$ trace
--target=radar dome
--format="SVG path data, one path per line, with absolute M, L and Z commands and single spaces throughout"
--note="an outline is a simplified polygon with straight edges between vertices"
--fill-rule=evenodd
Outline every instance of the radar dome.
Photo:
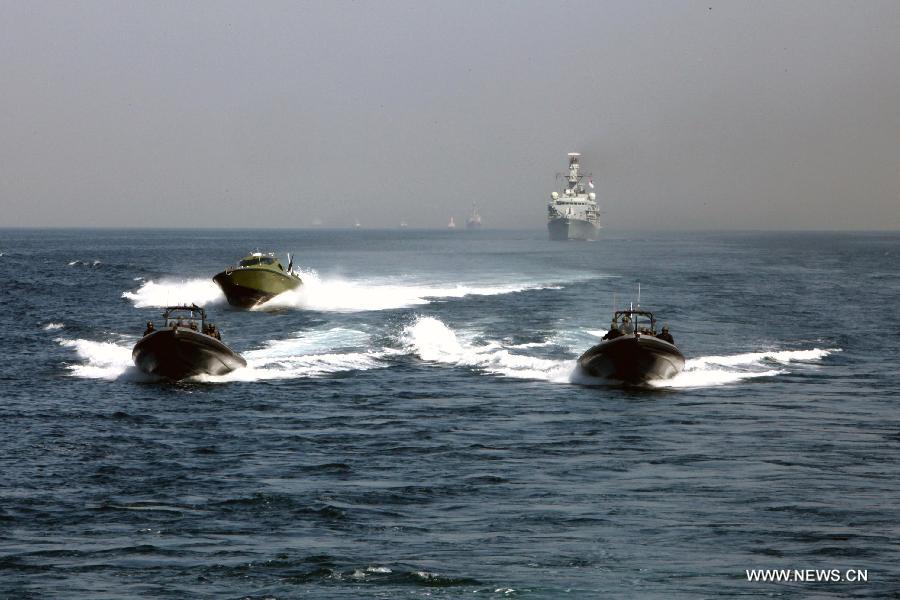
M 593 201 L 596 200 L 596 193 L 592 192 L 591 191 L 588 195 L 589 199 Z
M 554 191 L 551 193 L 551 197 L 553 200 L 557 200 L 559 196 L 558 192 Z

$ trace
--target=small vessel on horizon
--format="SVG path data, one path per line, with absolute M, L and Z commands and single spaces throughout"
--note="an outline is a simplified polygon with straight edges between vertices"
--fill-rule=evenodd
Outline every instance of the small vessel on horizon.
M 594 191 L 587 192 L 582 182 L 584 175 L 580 175 L 579 153 L 569 153 L 569 175 L 557 174 L 557 178 L 566 178 L 566 186 L 562 193 L 553 190 L 548 207 L 548 228 L 550 240 L 558 241 L 575 240 L 596 240 L 599 228 L 599 212 Z M 589 186 L 593 189 L 593 182 L 589 174 Z
M 215 325 L 207 321 L 205 310 L 195 304 L 166 307 L 163 316 L 163 327 L 157 328 L 149 320 L 143 336 L 135 345 L 132 352 L 132 358 L 136 366 L 145 373 L 163 377 L 176 381 L 200 374 L 222 375 L 246 365 L 246 361 L 221 341 L 221 334 Z
M 448 229 L 455 229 L 456 227 L 456 225 L 453 217 L 451 215 L 449 222 L 447 226 Z
M 656 329 L 656 320 L 652 312 L 639 309 L 634 309 L 615 311 L 609 331 L 600 343 L 592 347 L 581 355 L 578 360 L 579 366 L 592 376 L 634 384 L 644 383 L 650 380 L 671 378 L 683 370 L 685 361 L 684 355 L 676 347 L 666 325 L 659 334 Z
M 471 215 L 467 218 L 466 225 L 466 229 L 480 229 L 482 226 L 482 220 L 481 216 L 477 211 L 475 201 L 472 204 L 472 211 Z
M 229 267 L 214 276 L 213 280 L 219 285 L 230 305 L 242 308 L 251 308 L 267 301 L 281 293 L 299 287 L 302 283 L 300 276 L 293 272 L 293 258 L 289 256 L 289 266 L 285 269 L 273 253 L 264 254 L 260 252 L 253 252 L 239 261 L 237 265 Z

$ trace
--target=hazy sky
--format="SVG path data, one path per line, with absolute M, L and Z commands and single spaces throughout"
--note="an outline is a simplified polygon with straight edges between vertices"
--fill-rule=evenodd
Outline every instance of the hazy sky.
M 89 2 L 0 0 L 0 226 L 253 226 L 308 227 L 318 218 L 327 226 L 348 227 L 357 218 L 366 226 L 444 226 L 452 214 L 460 222 L 476 200 L 488 227 L 540 228 L 545 225 L 546 201 L 570 151 L 582 151 L 584 168 L 593 173 L 606 228 L 900 229 L 900 2 L 759 2 L 529 2 L 423 1 L 321 2 Z

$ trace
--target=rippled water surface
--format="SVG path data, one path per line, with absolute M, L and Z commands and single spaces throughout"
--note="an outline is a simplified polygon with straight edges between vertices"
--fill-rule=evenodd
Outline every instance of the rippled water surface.
M 900 592 L 900 377 L 900 234 L 605 233 L 597 243 L 552 243 L 536 232 L 120 231 L 6 231 L 0 231 L 0 351 L 0 596 L 12 598 L 575 597 L 887 597 Z M 688 360 L 683 374 L 639 389 L 600 384 L 575 370 L 575 358 L 604 335 L 612 309 L 632 301 L 640 280 L 642 304 L 667 322 Z M 230 374 L 174 384 L 154 380 L 133 368 L 130 349 L 161 306 L 182 302 L 202 303 L 248 366 Z M 250 313 L 229 308 L 210 277 L 255 248 L 294 253 L 306 285 Z M 867 569 L 869 583 L 747 583 L 745 569 Z

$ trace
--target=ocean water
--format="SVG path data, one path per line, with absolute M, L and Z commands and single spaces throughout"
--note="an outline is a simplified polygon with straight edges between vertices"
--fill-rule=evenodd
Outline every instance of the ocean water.
M 3 230 L 0 241 L 0 598 L 506 598 L 895 597 L 900 591 L 900 300 L 900 233 L 604 233 L 597 243 L 550 243 L 544 231 L 281 231 Z M 141 374 L 131 365 L 131 346 L 164 305 L 181 302 L 201 303 L 248 366 L 225 376 L 169 384 Z M 612 309 L 634 301 L 639 280 L 642 306 L 658 313 L 689 360 L 677 378 L 639 388 L 602 384 L 576 372 L 574 360 L 604 334 Z M 210 277 L 255 248 L 294 253 L 306 285 L 251 312 L 230 309 Z M 865 569 L 867 583 L 749 583 L 744 570 L 757 569 Z

